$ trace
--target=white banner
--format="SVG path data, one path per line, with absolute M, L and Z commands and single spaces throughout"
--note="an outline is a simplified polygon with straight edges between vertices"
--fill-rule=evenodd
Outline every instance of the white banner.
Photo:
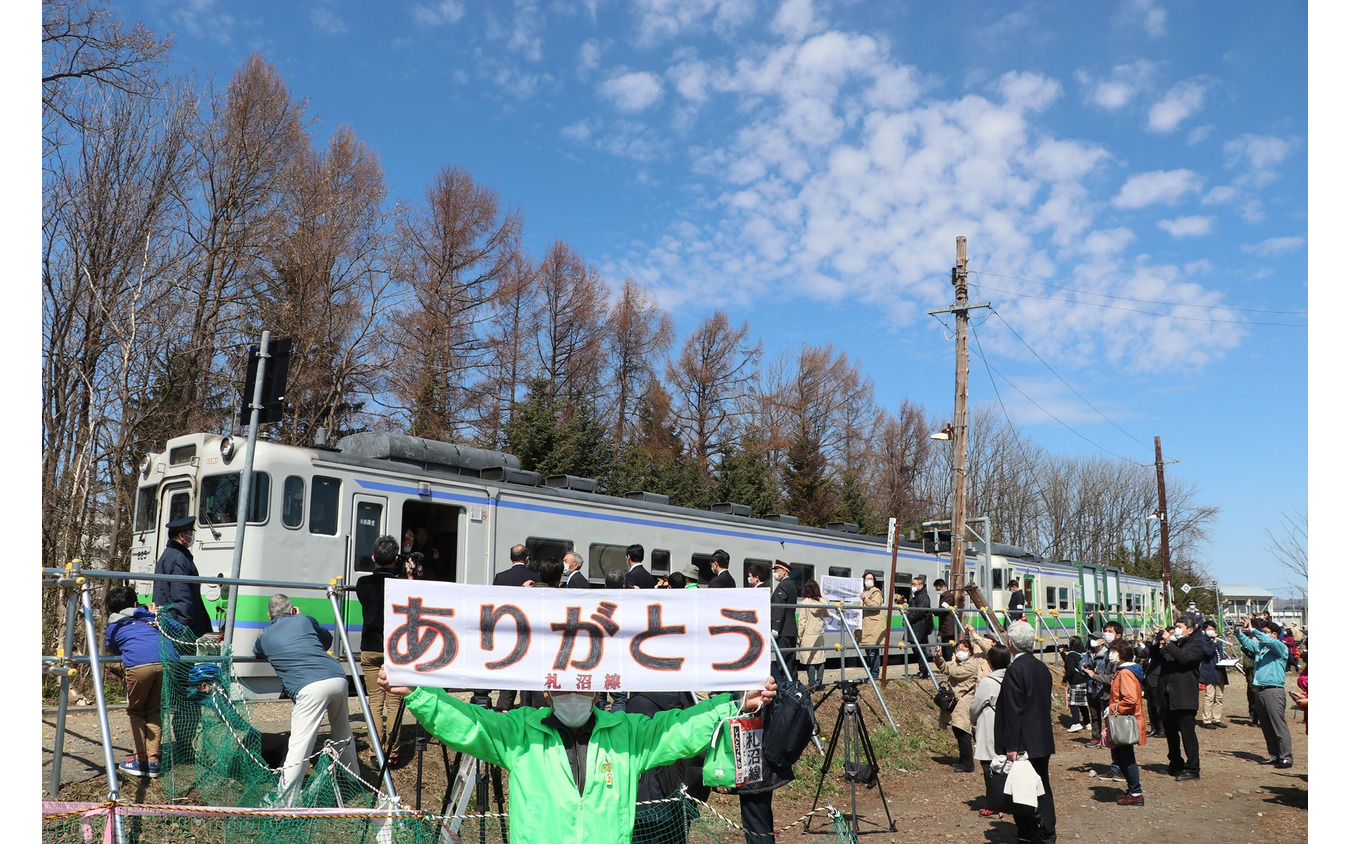
M 706 691 L 758 688 L 769 675 L 773 649 L 768 642 L 770 589 L 684 590 L 589 590 L 480 586 L 442 582 L 390 579 L 385 582 L 385 665 L 391 685 L 453 688 L 582 691 Z
M 863 583 L 861 578 L 851 578 L 831 576 L 822 576 L 820 582 L 823 599 L 828 603 L 860 604 Z M 847 609 L 842 611 L 848 626 L 855 630 L 861 629 L 862 621 L 862 609 Z M 839 611 L 835 610 L 828 615 L 825 622 L 826 632 L 840 632 Z

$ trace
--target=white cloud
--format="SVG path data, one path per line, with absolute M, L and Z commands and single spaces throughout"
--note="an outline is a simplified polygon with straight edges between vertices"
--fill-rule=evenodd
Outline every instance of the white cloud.
M 1249 182 L 1256 187 L 1265 186 L 1276 179 L 1275 167 L 1284 161 L 1293 148 L 1293 142 L 1279 137 L 1244 134 L 1235 139 L 1224 144 L 1225 163 L 1228 168 L 1245 167 L 1247 173 L 1238 180 L 1244 183 Z
M 783 0 L 770 26 L 770 30 L 792 41 L 800 41 L 809 35 L 822 29 L 824 24 L 815 14 L 812 0 Z
M 318 31 L 330 35 L 339 35 L 347 32 L 347 27 L 344 21 L 336 14 L 330 10 L 320 7 L 311 10 L 310 14 L 311 22 Z
M 1098 256 L 1118 253 L 1136 239 L 1134 233 L 1126 228 L 1115 228 L 1109 230 L 1095 231 L 1088 235 L 1084 242 L 1084 251 L 1089 254 Z
M 1151 61 L 1141 59 L 1135 62 L 1120 64 L 1113 67 L 1109 78 L 1100 80 L 1081 70 L 1075 73 L 1075 78 L 1085 88 L 1085 102 L 1110 111 L 1121 109 L 1147 88 L 1155 72 L 1155 66 Z
M 228 44 L 231 40 L 231 31 L 236 23 L 234 17 L 227 12 L 216 12 L 216 0 L 186 0 L 175 5 L 169 15 L 172 22 L 178 27 L 197 38 L 207 38 L 219 44 Z
M 642 111 L 658 102 L 663 97 L 663 85 L 661 79 L 651 72 L 643 71 L 634 71 L 621 74 L 606 80 L 600 84 L 599 91 L 602 96 L 609 100 L 621 111 L 630 112 Z
M 1306 236 L 1284 236 L 1269 238 L 1254 244 L 1245 244 L 1240 248 L 1243 253 L 1264 257 L 1269 257 L 1303 249 L 1306 243 Z
M 581 120 L 563 127 L 560 131 L 561 135 L 566 138 L 583 143 L 590 140 L 592 133 L 589 122 L 585 120 Z
M 411 15 L 415 24 L 424 27 L 438 27 L 458 22 L 464 16 L 464 8 L 460 0 L 441 0 L 443 1 L 430 6 L 419 3 L 412 6 Z
M 1217 186 L 1205 194 L 1202 200 L 1202 205 L 1217 205 L 1230 204 L 1238 198 L 1239 194 L 1238 189 L 1232 186 Z
M 637 18 L 637 42 L 639 47 L 653 47 L 679 35 L 704 32 L 710 29 L 723 37 L 729 37 L 753 17 L 755 10 L 754 0 L 634 0 Z
M 1176 84 L 1149 110 L 1148 129 L 1153 132 L 1164 133 L 1172 132 L 1185 120 L 1200 110 L 1203 106 L 1207 84 L 1203 79 L 1196 77 Z
M 1013 71 L 1004 74 L 994 84 L 995 89 L 999 91 L 1009 104 L 1032 111 L 1043 111 L 1059 97 L 1062 89 L 1057 81 L 1035 73 Z
M 1167 10 L 1156 0 L 1128 0 L 1121 9 L 1116 20 L 1127 24 L 1141 26 L 1150 37 L 1157 38 L 1164 37 L 1167 33 Z
M 1158 226 L 1173 237 L 1178 239 L 1188 237 L 1204 236 L 1212 232 L 1215 218 L 1211 216 L 1185 216 L 1172 219 L 1158 221 Z
M 577 64 L 579 77 L 585 78 L 600 67 L 602 49 L 600 43 L 593 38 L 584 42 L 578 50 Z
M 1187 144 L 1193 146 L 1202 142 L 1211 135 L 1215 127 L 1211 124 L 1194 128 L 1187 134 Z
M 1169 171 L 1154 171 L 1135 175 L 1129 178 L 1112 201 L 1113 206 L 1124 209 L 1135 209 L 1158 203 L 1173 205 L 1186 195 L 1198 191 L 1203 181 L 1195 172 L 1185 169 L 1178 169 Z

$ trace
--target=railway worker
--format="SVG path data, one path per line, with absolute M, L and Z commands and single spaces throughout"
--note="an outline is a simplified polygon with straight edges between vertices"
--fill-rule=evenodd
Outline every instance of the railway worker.
M 652 575 L 643 564 L 645 557 L 645 548 L 640 544 L 635 543 L 627 547 L 626 558 L 629 568 L 627 574 L 627 582 L 629 586 L 645 589 L 655 588 L 656 582 Z
M 995 705 L 994 732 L 994 753 L 1004 755 L 1013 763 L 1023 756 L 1027 757 L 1041 780 L 1044 792 L 1038 799 L 1036 811 L 1031 813 L 1013 812 L 1019 842 L 1056 841 L 1056 815 L 1048 768 L 1049 758 L 1055 752 L 1051 711 L 1051 691 L 1053 680 L 1049 669 L 1034 656 L 1036 632 L 1026 621 L 1015 621 L 1006 630 L 1012 658 Z
M 795 680 L 797 676 L 797 656 L 794 650 L 797 646 L 797 629 L 796 610 L 798 595 L 795 582 L 790 578 L 790 564 L 781 560 L 775 560 L 772 573 L 774 588 L 771 598 L 771 629 L 786 664 L 786 679 Z
M 354 778 L 360 774 L 349 721 L 346 675 L 339 662 L 326 651 L 333 643 L 333 636 L 312 617 L 301 614 L 286 595 L 277 593 L 268 602 L 268 612 L 271 622 L 254 643 L 254 656 L 267 659 L 276 672 L 285 692 L 294 702 L 287 754 L 273 805 L 291 807 L 298 798 L 321 720 L 327 714 L 330 730 L 330 741 L 339 744 L 341 761 Z
M 1009 622 L 1023 620 L 1024 616 L 1025 597 L 1020 587 L 1019 581 L 1015 579 L 1011 579 L 1008 583 L 1008 588 L 1010 592 L 1006 613 L 1006 617 Z
M 734 588 L 736 584 L 732 575 L 728 570 L 730 560 L 728 552 L 721 549 L 716 549 L 711 556 L 711 566 L 714 576 L 708 584 L 709 588 Z
M 201 637 L 213 632 L 208 611 L 201 595 L 200 582 L 156 581 L 152 593 L 157 610 L 165 613 L 192 632 L 194 636 Z M 190 549 L 193 539 L 195 520 L 192 516 L 169 522 L 166 526 L 170 541 L 155 566 L 155 574 L 190 576 L 200 576 Z
M 518 844 L 559 841 L 585 841 L 589 844 L 626 844 L 632 840 L 639 777 L 644 771 L 696 755 L 709 746 L 716 725 L 740 711 L 755 711 L 776 697 L 776 681 L 770 676 L 762 688 L 747 693 L 743 704 L 724 692 L 687 709 L 658 712 L 653 716 L 608 712 L 596 708 L 594 692 L 543 693 L 549 708 L 520 708 L 502 714 L 460 701 L 438 688 L 392 687 L 382 672 L 381 679 L 388 693 L 405 697 L 407 710 L 443 744 L 511 772 L 508 805 L 511 843 Z
M 579 588 L 586 589 L 590 588 L 590 583 L 587 577 L 581 570 L 584 560 L 578 552 L 568 552 L 563 559 L 565 569 L 564 578 L 564 588 Z
M 375 571 L 358 579 L 355 588 L 362 611 L 362 625 L 360 641 L 360 658 L 363 680 L 377 734 L 375 738 L 389 760 L 390 768 L 396 768 L 399 764 L 397 749 L 398 724 L 386 725 L 386 720 L 393 718 L 397 706 L 388 699 L 378 681 L 379 671 L 384 662 L 384 598 L 386 581 L 399 578 L 398 563 L 400 548 L 397 540 L 392 535 L 382 535 L 373 543 L 372 552 Z
M 1277 768 L 1291 768 L 1293 763 L 1290 735 L 1286 719 L 1285 665 L 1287 658 L 1287 646 L 1274 635 L 1274 623 L 1263 619 L 1253 622 L 1249 617 L 1237 631 L 1240 647 L 1254 658 L 1254 671 L 1249 680 L 1256 694 L 1256 706 L 1269 755 L 1260 764 L 1270 764 Z

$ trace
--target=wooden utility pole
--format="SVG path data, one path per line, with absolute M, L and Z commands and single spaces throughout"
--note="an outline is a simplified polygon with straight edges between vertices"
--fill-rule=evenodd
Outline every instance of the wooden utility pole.
M 1175 620 L 1172 615 L 1172 591 L 1168 520 L 1165 487 L 1164 470 L 1160 437 L 1155 436 L 1155 463 L 1158 491 L 1159 506 L 1156 515 L 1160 523 L 1160 551 L 1161 557 L 1165 616 L 1169 624 Z
M 952 426 L 953 472 L 953 512 L 951 528 L 951 574 L 948 588 L 955 591 L 958 608 L 964 605 L 966 580 L 965 569 L 966 468 L 968 421 L 968 352 L 967 337 L 968 313 L 969 309 L 990 307 L 989 303 L 970 304 L 967 300 L 967 263 L 966 238 L 960 235 L 956 238 L 957 260 L 951 274 L 956 300 L 952 307 L 927 312 L 931 314 L 952 312 L 956 318 L 956 374 L 954 412 Z

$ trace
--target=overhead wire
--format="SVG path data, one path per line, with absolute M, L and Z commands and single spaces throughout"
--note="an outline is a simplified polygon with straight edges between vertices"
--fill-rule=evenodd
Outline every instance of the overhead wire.
M 1307 310 L 1297 310 L 1293 311 L 1260 309 L 1220 305 L 1207 305 L 1140 299 L 1055 285 L 1042 281 L 1015 276 L 984 271 L 968 270 L 969 275 L 982 275 L 1026 282 L 1053 289 L 1143 304 L 1166 306 L 1191 307 L 1277 315 L 1307 315 Z M 1011 295 L 1022 295 L 1012 291 Z M 1011 292 L 1001 290 L 997 292 Z
M 982 289 L 1030 299 L 1067 302 L 1075 304 L 1136 313 L 1163 318 L 1187 321 L 1252 326 L 1283 327 L 1308 327 L 1307 323 L 1264 322 L 1240 319 L 1224 319 L 1208 317 L 1193 317 L 1174 314 L 1162 313 L 1117 305 L 1051 296 L 1039 296 L 1032 294 L 992 287 L 986 284 L 980 284 Z M 1210 307 L 1202 305 L 1186 305 L 1183 307 Z M 1088 294 L 1084 295 L 1106 295 L 1106 294 Z

